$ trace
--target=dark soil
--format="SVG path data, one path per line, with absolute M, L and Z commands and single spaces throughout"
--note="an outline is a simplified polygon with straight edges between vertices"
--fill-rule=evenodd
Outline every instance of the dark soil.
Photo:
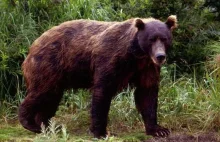
M 206 133 L 194 135 L 190 135 L 177 133 L 175 135 L 175 133 L 170 135 L 169 137 L 165 138 L 152 138 L 144 142 L 220 142 L 220 141 L 219 137 L 217 133 L 215 133 L 209 132 L 211 133 Z

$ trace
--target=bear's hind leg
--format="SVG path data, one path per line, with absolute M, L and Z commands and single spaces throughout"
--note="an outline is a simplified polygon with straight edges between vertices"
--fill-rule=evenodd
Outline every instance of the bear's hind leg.
M 19 120 L 23 126 L 25 128 L 33 132 L 40 133 L 41 131 L 41 126 L 42 122 L 45 126 L 48 126 L 49 119 L 54 116 L 57 109 L 63 93 L 61 91 L 57 92 L 53 91 L 54 92 L 47 92 L 43 94 L 38 95 L 40 94 L 31 95 L 33 94 L 28 94 L 23 103 L 20 105 L 19 110 Z
M 35 99 L 30 97 L 31 95 L 29 94 L 22 103 L 19 107 L 19 112 L 18 114 L 19 120 L 23 127 L 33 132 L 40 133 L 41 131 L 41 129 L 39 125 L 37 125 L 34 119 L 35 115 L 37 111 L 37 101 L 35 101 Z
M 44 99 L 43 103 L 44 102 L 41 106 L 39 110 L 36 114 L 35 119 L 36 124 L 40 126 L 42 125 L 42 123 L 47 127 L 49 124 L 49 120 L 55 115 L 56 111 L 57 110 L 61 99 L 63 95 L 63 93 L 59 92 L 59 93 L 58 92 L 54 93 L 50 93 L 46 96 L 51 96 Z

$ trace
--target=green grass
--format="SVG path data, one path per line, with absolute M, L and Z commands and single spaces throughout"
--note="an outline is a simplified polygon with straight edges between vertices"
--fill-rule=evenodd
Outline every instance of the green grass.
M 49 127 L 46 129 L 42 127 L 42 133 L 40 134 L 35 134 L 26 130 L 20 125 L 16 122 L 11 122 L 7 124 L 1 125 L 0 130 L 0 142 L 9 141 L 21 142 L 25 141 L 30 142 L 49 142 L 53 141 L 64 142 L 70 142 L 75 141 L 73 142 L 90 141 L 96 141 L 100 142 L 105 141 L 113 141 L 111 142 L 117 141 L 121 142 L 128 141 L 142 141 L 150 138 L 150 136 L 147 136 L 142 132 L 135 131 L 131 132 L 122 132 L 120 133 L 116 136 L 109 136 L 105 138 L 101 139 L 99 139 L 93 138 L 92 134 L 87 131 L 79 133 L 80 132 L 72 131 L 68 130 L 64 124 L 59 124 L 54 120 L 57 119 L 61 119 L 59 118 L 60 117 L 52 119 L 52 120 Z
M 32 141 L 32 140 L 35 136 L 35 134 L 28 131 L 27 131 L 16 122 L 17 123 L 13 122 L 9 122 L 11 123 L 6 124 L 2 122 L 1 121 L 0 130 L 0 142 L 7 141 L 12 141 L 16 140 L 16 142 L 28 141 Z M 14 124 L 12 123 L 16 123 Z
M 219 120 L 220 120 L 219 110 L 220 106 L 220 89 L 219 91 L 220 81 L 218 77 L 219 69 L 215 69 L 209 72 L 207 71 L 203 78 L 197 79 L 196 74 L 191 78 L 182 77 L 167 84 L 170 79 L 165 77 L 161 82 L 160 97 L 160 102 L 159 117 L 162 121 L 161 122 L 166 124 L 171 129 L 179 131 L 186 128 L 188 130 L 193 132 L 198 131 L 202 131 L 219 130 L 220 126 Z
M 43 129 L 43 133 L 36 135 L 25 130 L 16 122 L 12 126 L 10 121 L 18 119 L 14 113 L 16 108 L 8 107 L 8 113 L 1 115 L 1 120 L 9 123 L 6 125 L 0 126 L 0 140 L 5 140 L 16 139 L 17 141 L 21 140 L 40 141 L 141 141 L 149 139 L 150 137 L 145 135 L 144 130 L 144 125 L 140 115 L 136 110 L 133 95 L 134 89 L 128 88 L 120 93 L 113 99 L 109 116 L 108 131 L 117 134 L 117 136 L 110 136 L 105 139 L 98 140 L 93 138 L 91 133 L 89 132 L 90 120 L 90 113 L 89 115 L 91 98 L 88 91 L 84 90 L 73 91 L 73 90 L 66 92 L 56 115 L 52 120 L 51 125 L 47 130 Z M 193 78 L 187 77 L 183 77 L 176 79 L 168 74 L 167 73 L 166 68 L 162 68 L 162 77 L 159 98 L 159 106 L 158 110 L 159 124 L 169 128 L 172 133 L 184 133 L 190 135 L 195 135 L 199 133 L 204 133 L 213 132 L 218 134 L 220 129 L 220 115 L 219 111 L 220 105 L 220 80 L 218 77 L 219 70 L 209 68 L 202 79 L 197 79 L 195 74 Z M 14 114 L 14 116 L 9 117 L 9 114 Z M 215 66 L 212 62 L 211 66 Z M 5 104 L 6 106 L 10 106 L 9 104 Z
M 118 136 L 110 136 L 102 140 L 98 140 L 94 139 L 89 131 L 90 121 L 90 110 L 91 96 L 89 91 L 85 90 L 72 90 L 66 91 L 56 115 L 52 120 L 51 125 L 47 130 L 43 129 L 43 133 L 37 135 L 26 130 L 17 122 L 17 106 L 18 102 L 16 101 L 9 102 L 5 101 L 1 104 L 0 115 L 0 141 L 7 141 L 11 140 L 22 141 L 26 140 L 29 141 L 141 141 L 144 139 L 149 139 L 150 137 L 146 136 L 144 132 L 144 125 L 140 115 L 136 109 L 133 96 L 134 96 L 134 89 L 129 87 L 128 88 L 119 93 L 112 101 L 109 116 L 108 131 Z M 219 134 L 220 126 L 220 93 L 219 62 L 216 60 L 203 65 L 206 67 L 206 72 L 202 78 L 197 78 L 196 71 L 192 77 L 184 76 L 180 78 L 175 77 L 176 73 L 176 69 L 174 64 L 173 72 L 167 69 L 171 69 L 168 65 L 162 68 L 159 98 L 158 118 L 159 124 L 169 128 L 172 133 L 185 133 L 191 135 L 195 135 L 199 133 L 204 133 L 213 132 Z M 20 96 L 23 96 L 22 91 Z

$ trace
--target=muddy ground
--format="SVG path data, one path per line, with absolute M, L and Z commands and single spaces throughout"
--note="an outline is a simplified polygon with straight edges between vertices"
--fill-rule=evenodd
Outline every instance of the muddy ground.
M 218 135 L 215 131 L 215 133 L 213 132 L 209 132 L 211 133 L 206 133 L 190 135 L 178 133 L 173 133 L 167 138 L 149 138 L 151 139 L 144 141 L 147 142 L 220 142 L 220 140 Z

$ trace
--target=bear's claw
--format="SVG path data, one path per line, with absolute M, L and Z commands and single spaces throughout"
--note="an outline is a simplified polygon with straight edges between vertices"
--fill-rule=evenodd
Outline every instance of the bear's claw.
M 148 127 L 147 134 L 150 135 L 151 135 L 155 137 L 167 137 L 170 133 L 170 131 L 166 128 L 162 127 L 158 125 L 157 126 L 149 128 Z

